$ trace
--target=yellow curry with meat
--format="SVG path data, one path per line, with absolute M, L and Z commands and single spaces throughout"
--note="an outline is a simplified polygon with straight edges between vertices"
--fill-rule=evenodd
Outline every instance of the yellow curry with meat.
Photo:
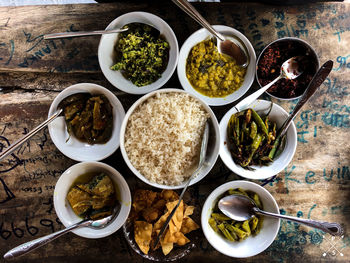
M 103 218 L 108 216 L 112 214 L 114 208 L 117 204 L 117 199 L 115 187 L 113 182 L 107 174 L 100 172 L 102 173 L 90 173 L 84 174 L 78 177 L 71 188 L 67 195 L 67 199 L 72 209 L 76 215 L 80 217 L 87 218 L 95 220 Z
M 206 40 L 199 43 L 192 48 L 187 59 L 186 68 L 186 75 L 193 88 L 200 93 L 209 97 L 225 97 L 231 94 L 240 88 L 243 83 L 246 72 L 246 69 L 236 64 L 235 60 L 228 56 L 219 53 L 214 42 L 211 40 Z

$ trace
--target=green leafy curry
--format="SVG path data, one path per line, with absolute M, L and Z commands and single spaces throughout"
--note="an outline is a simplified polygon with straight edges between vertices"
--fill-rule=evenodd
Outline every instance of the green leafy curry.
M 140 23 L 132 23 L 124 26 L 123 28 L 129 28 L 128 31 L 120 33 L 115 49 L 117 54 L 116 59 L 116 64 L 111 67 L 112 70 L 120 70 L 124 76 L 134 84 L 139 87 L 151 84 L 160 78 L 168 63 L 169 51 L 169 44 L 160 34 L 158 30 L 148 25 Z

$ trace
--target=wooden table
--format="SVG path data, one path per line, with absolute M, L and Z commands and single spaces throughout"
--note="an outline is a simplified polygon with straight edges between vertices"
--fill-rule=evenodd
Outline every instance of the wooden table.
M 272 6 L 250 3 L 205 4 L 199 2 L 196 7 L 210 23 L 232 26 L 245 34 L 254 46 L 258 56 L 264 46 L 275 39 L 288 36 L 298 37 L 307 41 L 314 47 L 322 63 L 331 58 L 336 63 L 331 74 L 295 120 L 298 133 L 298 144 L 295 156 L 286 169 L 271 180 L 256 182 L 264 185 L 277 200 L 281 213 L 300 217 L 339 222 L 349 231 L 350 197 L 350 88 L 350 3 L 324 3 L 301 6 Z M 99 37 L 92 37 L 47 41 L 43 41 L 43 33 L 82 30 L 104 29 L 114 18 L 131 11 L 148 11 L 165 19 L 176 33 L 180 46 L 189 35 L 200 27 L 185 14 L 170 2 L 162 5 L 121 3 L 88 5 L 0 7 L 0 151 L 44 120 L 51 102 L 60 91 L 73 84 L 83 82 L 97 83 L 114 91 L 127 110 L 139 96 L 126 94 L 115 89 L 103 76 L 98 65 L 97 52 Z M 55 184 L 61 173 L 75 162 L 62 155 L 51 141 L 48 130 L 44 129 L 21 147 L 11 156 L 0 162 L 0 255 L 22 243 L 63 228 L 54 211 L 52 197 Z M 350 259 L 350 238 L 348 234 L 341 238 L 332 239 L 330 235 L 314 229 L 282 221 L 279 233 L 275 241 L 266 251 L 252 258 L 234 260 L 238 262 L 344 262 Z M 83 239 L 73 234 L 69 234 L 15 261 L 24 262 L 143 262 L 143 258 L 135 253 L 127 244 L 121 230 L 111 236 L 98 240 Z M 212 172 L 202 181 L 191 188 L 190 193 L 200 207 L 210 192 L 222 183 L 241 178 L 231 173 L 219 159 Z M 199 229 L 197 246 L 182 262 L 233 262 L 231 258 L 224 256 L 212 248 Z M 126 166 L 119 151 L 103 161 L 113 166 L 123 174 L 132 189 L 145 187 Z M 223 115 L 232 105 L 213 107 L 219 121 Z M 297 101 L 275 101 L 290 112 Z M 165 87 L 181 88 L 175 73 Z M 255 82 L 250 92 L 258 87 Z

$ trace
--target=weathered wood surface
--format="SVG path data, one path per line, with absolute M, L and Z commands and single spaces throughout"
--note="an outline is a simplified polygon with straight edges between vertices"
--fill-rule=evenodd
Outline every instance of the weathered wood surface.
M 335 60 L 334 69 L 320 89 L 295 120 L 298 132 L 298 146 L 295 156 L 287 168 L 271 181 L 258 182 L 266 187 L 277 200 L 282 213 L 301 217 L 340 222 L 349 231 L 350 199 L 350 123 L 349 119 L 350 109 L 349 85 L 350 79 L 350 5 L 342 3 L 326 3 L 301 6 L 277 7 L 251 3 L 203 4 L 199 3 L 195 6 L 213 24 L 224 24 L 234 27 L 244 33 L 253 44 L 258 55 L 264 46 L 271 41 L 284 36 L 296 36 L 308 41 L 315 49 L 322 63 L 329 59 Z M 19 7 L 0 7 L 0 151 L 46 118 L 49 106 L 58 92 L 70 85 L 81 82 L 90 82 L 100 84 L 115 92 L 127 110 L 138 97 L 120 92 L 111 86 L 100 71 L 97 58 L 98 37 L 90 37 L 49 41 L 41 39 L 44 33 L 72 30 L 91 30 L 104 28 L 116 17 L 129 11 L 147 11 L 158 15 L 168 22 L 177 36 L 180 46 L 191 33 L 200 27 L 171 3 L 161 5 L 116 3 L 114 4 Z M 57 150 L 45 129 L 24 145 L 10 157 L 0 162 L 0 255 L 15 246 L 62 228 L 53 209 L 52 196 L 55 184 L 61 173 L 74 163 Z M 342 239 L 331 240 L 330 236 L 316 230 L 282 221 L 279 234 L 269 249 L 257 256 L 247 259 L 234 260 L 238 262 L 318 262 L 322 261 L 345 262 L 350 258 L 350 240 L 348 232 Z M 108 237 L 98 240 L 85 239 L 69 234 L 15 261 L 19 262 L 143 262 L 143 258 L 134 253 L 125 241 L 122 230 Z M 200 183 L 190 188 L 190 192 L 200 208 L 211 191 L 224 182 L 238 179 L 218 160 L 212 172 Z M 229 262 L 233 260 L 218 253 L 209 245 L 202 233 L 198 231 L 197 247 L 182 261 Z M 127 169 L 119 150 L 104 162 L 112 165 L 124 175 L 132 189 L 146 187 Z M 213 108 L 219 120 L 232 105 Z M 181 87 L 175 73 L 165 87 Z M 276 101 L 289 112 L 297 101 L 286 102 Z M 255 82 L 250 92 L 258 87 Z

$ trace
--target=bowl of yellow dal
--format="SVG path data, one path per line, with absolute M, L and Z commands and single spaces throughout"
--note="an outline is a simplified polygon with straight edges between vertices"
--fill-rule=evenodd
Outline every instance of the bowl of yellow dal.
M 200 98 L 209 105 L 217 106 L 231 103 L 237 100 L 245 94 L 253 83 L 255 74 L 255 67 L 256 55 L 253 47 L 247 38 L 240 32 L 230 27 L 217 24 L 214 28 L 224 35 L 240 39 L 240 44 L 242 49 L 248 52 L 249 62 L 248 66 L 244 68 L 236 64 L 235 60 L 225 55 L 220 54 L 217 49 L 215 41 L 207 30 L 203 28 L 193 33 L 184 43 L 180 51 L 177 71 L 180 82 L 184 90 Z

